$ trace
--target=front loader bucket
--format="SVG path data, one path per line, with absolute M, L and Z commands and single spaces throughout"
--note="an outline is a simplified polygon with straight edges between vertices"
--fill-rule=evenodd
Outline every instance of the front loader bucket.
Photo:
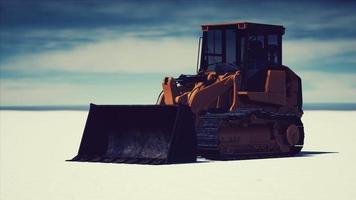
M 189 107 L 183 106 L 140 105 L 97 105 L 91 104 L 78 155 L 70 161 L 98 162 L 121 163 L 154 164 L 187 163 L 196 161 L 196 136 L 194 126 L 194 117 Z

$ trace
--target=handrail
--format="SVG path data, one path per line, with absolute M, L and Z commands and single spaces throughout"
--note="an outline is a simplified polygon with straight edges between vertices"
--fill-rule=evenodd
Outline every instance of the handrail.
M 199 37 L 198 50 L 197 64 L 196 69 L 197 74 L 199 71 L 199 62 L 200 58 L 199 60 L 200 56 L 201 44 L 202 37 Z

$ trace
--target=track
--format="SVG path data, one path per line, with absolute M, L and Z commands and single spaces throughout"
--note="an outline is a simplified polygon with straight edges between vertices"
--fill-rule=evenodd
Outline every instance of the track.
M 225 160 L 226 159 L 237 159 L 255 157 L 271 157 L 290 156 L 299 153 L 302 148 L 304 137 L 304 133 L 303 126 L 298 116 L 291 114 L 282 114 L 269 112 L 259 109 L 241 109 L 228 113 L 207 113 L 200 117 L 196 127 L 198 154 L 203 157 L 211 159 Z M 234 154 L 225 154 L 220 150 L 225 147 L 221 144 L 221 140 L 219 136 L 219 133 L 222 127 L 226 127 L 229 122 L 234 122 L 234 124 L 238 124 L 243 128 L 248 128 L 256 125 L 268 127 L 270 130 L 269 134 L 273 139 L 276 145 L 274 147 L 268 144 L 262 144 L 267 148 L 262 148 L 256 152 L 253 151 L 253 145 L 239 145 L 237 140 L 235 144 L 240 150 L 235 150 Z M 293 123 L 297 125 L 298 128 L 301 133 L 301 137 L 299 140 L 298 145 L 292 146 L 283 144 L 285 139 L 278 138 L 280 132 L 285 131 L 286 126 Z M 287 152 L 280 149 L 287 148 L 289 149 Z

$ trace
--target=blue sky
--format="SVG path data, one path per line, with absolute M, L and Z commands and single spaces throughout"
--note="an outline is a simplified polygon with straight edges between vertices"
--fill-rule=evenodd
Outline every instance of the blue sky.
M 302 77 L 304 102 L 356 102 L 356 1 L 350 1 L 186 1 L 60 1 L 8 1 L 0 0 L 0 106 L 25 105 L 66 105 L 95 103 L 104 104 L 154 104 L 161 87 L 161 82 L 164 76 L 176 76 L 182 73 L 191 75 L 195 70 L 198 38 L 201 34 L 200 25 L 208 23 L 243 21 L 284 25 L 286 29 L 283 50 L 283 64 L 289 66 Z

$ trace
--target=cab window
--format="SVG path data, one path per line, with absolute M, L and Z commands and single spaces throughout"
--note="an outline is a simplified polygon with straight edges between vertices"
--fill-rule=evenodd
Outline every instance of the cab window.
M 208 42 L 207 47 L 207 55 L 208 65 L 209 65 L 222 62 L 222 31 L 220 30 L 209 30 L 207 34 L 207 38 Z
M 267 39 L 268 47 L 267 61 L 269 65 L 277 65 L 279 61 L 279 52 L 278 39 L 277 35 L 268 35 L 268 41 Z
M 236 31 L 231 29 L 227 29 L 226 32 L 226 37 L 225 35 L 226 41 L 226 63 L 232 64 L 233 65 L 237 65 L 236 54 Z
M 246 54 L 244 58 L 246 62 L 247 66 L 249 66 L 250 69 L 257 69 L 264 68 L 265 66 L 265 60 L 266 48 L 264 42 L 264 36 L 262 35 L 251 35 L 253 36 L 248 36 L 248 39 L 245 44 Z

